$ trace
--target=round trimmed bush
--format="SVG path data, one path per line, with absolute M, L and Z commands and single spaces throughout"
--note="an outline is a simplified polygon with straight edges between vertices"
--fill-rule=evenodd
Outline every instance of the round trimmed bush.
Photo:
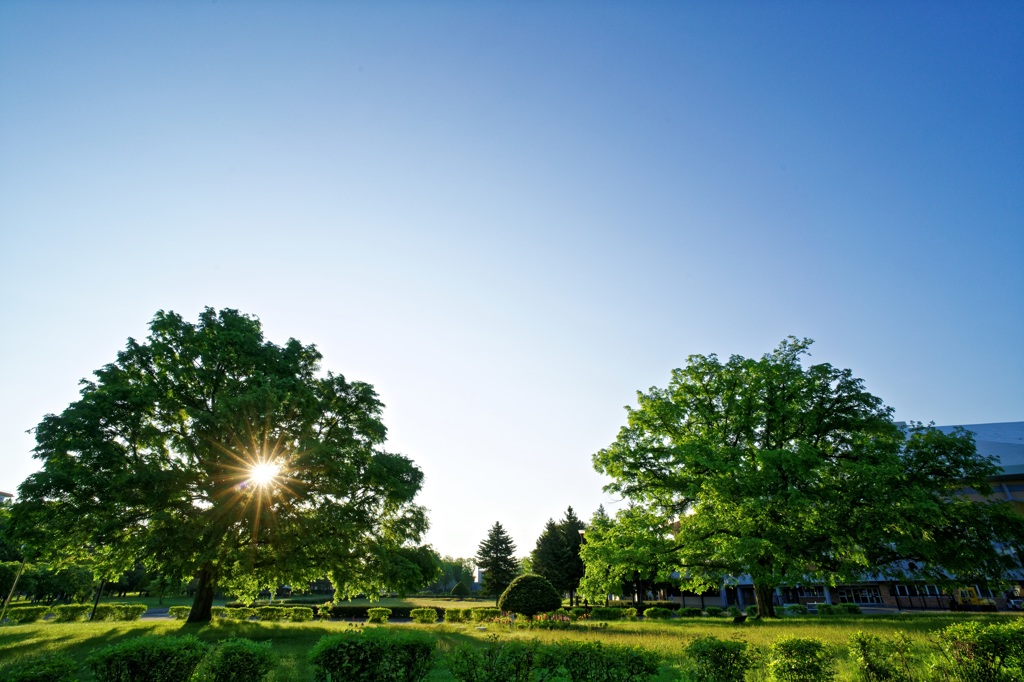
M 451 595 L 459 598 L 463 598 L 468 597 L 471 593 L 470 588 L 466 586 L 464 582 L 459 581 L 451 590 Z
M 548 580 L 542 576 L 534 574 L 525 574 L 514 579 L 499 599 L 498 608 L 503 611 L 517 613 L 530 617 L 537 614 L 556 610 L 560 608 L 562 603 L 562 598 Z

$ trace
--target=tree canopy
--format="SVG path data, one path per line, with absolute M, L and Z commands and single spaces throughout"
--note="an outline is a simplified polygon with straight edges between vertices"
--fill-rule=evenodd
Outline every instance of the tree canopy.
M 561 593 L 568 593 L 571 603 L 575 596 L 575 592 L 584 574 L 584 566 L 579 554 L 581 541 L 580 531 L 585 529 L 586 525 L 577 517 L 571 505 L 567 510 L 565 516 L 557 523 L 553 520 L 548 521 L 531 554 L 531 571 L 544 577 Z
M 476 557 L 478 567 L 484 571 L 482 578 L 482 590 L 484 595 L 499 598 L 508 586 L 519 574 L 519 564 L 515 557 L 515 546 L 512 540 L 500 523 L 496 522 L 490 529 L 486 538 L 480 543 Z
M 384 450 L 386 430 L 380 418 L 383 407 L 371 385 L 320 370 L 321 355 L 315 347 L 290 339 L 283 347 L 264 340 L 260 321 L 237 311 L 206 309 L 194 325 L 173 312 L 157 312 L 144 343 L 130 339 L 115 361 L 96 371 L 94 380 L 82 382 L 81 397 L 61 413 L 46 415 L 35 430 L 35 454 L 43 468 L 22 484 L 14 511 L 14 528 L 32 560 L 86 561 L 107 577 L 116 577 L 140 560 L 160 576 L 196 576 L 199 585 L 190 620 L 208 620 L 214 591 L 219 586 L 244 596 L 254 596 L 261 586 L 306 582 L 328 576 L 340 595 L 418 588 L 433 579 L 438 562 L 430 549 L 415 546 L 427 526 L 425 511 L 413 501 L 422 484 L 422 473 L 408 458 Z
M 612 445 L 593 456 L 594 466 L 613 480 L 605 489 L 625 496 L 639 507 L 620 531 L 605 536 L 663 554 L 648 563 L 677 571 L 683 586 L 697 590 L 716 588 L 725 581 L 748 575 L 754 582 L 760 614 L 773 615 L 771 593 L 777 586 L 859 579 L 868 573 L 941 581 L 1000 577 L 1020 562 L 1003 548 L 1021 546 L 1022 522 L 1005 505 L 990 501 L 970 501 L 957 492 L 970 487 L 983 496 L 992 492 L 986 479 L 999 472 L 994 462 L 977 454 L 970 435 L 961 431 L 948 435 L 913 424 L 908 431 L 893 422 L 891 409 L 865 390 L 861 379 L 828 364 L 802 364 L 812 341 L 789 338 L 759 360 L 734 356 L 724 363 L 715 356 L 691 355 L 685 368 L 673 370 L 668 386 L 638 393 L 638 407 L 628 409 L 627 422 Z M 601 537 L 587 533 L 588 582 L 591 578 L 590 555 L 611 554 L 600 546 Z

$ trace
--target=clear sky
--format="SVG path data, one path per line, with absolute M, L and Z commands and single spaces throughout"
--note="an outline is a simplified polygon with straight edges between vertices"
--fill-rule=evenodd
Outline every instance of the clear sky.
M 525 556 L 549 517 L 559 518 L 569 504 L 585 519 L 603 502 L 612 512 L 622 504 L 603 494 L 589 457 L 612 441 L 637 390 L 660 384 L 693 352 L 761 356 L 789 334 L 816 339 L 813 360 L 850 368 L 904 420 L 978 423 L 1024 420 L 1024 4 L 1017 2 L 24 2 L 5 0 L 0 8 L 0 490 L 12 490 L 36 468 L 29 429 L 76 398 L 79 380 L 107 362 L 163 308 L 195 320 L 203 306 L 232 307 L 260 317 L 271 341 L 317 343 L 328 369 L 374 384 L 388 408 L 389 448 L 412 457 L 427 475 L 420 501 L 432 511 L 429 540 L 441 553 L 470 557 L 495 521 L 502 521 Z

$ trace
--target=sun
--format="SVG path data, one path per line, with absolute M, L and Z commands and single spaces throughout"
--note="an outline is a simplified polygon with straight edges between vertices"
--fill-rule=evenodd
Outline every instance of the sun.
M 276 478 L 280 471 L 280 465 L 272 462 L 264 462 L 255 463 L 251 468 L 249 479 L 252 483 L 258 486 L 266 486 L 272 483 Z

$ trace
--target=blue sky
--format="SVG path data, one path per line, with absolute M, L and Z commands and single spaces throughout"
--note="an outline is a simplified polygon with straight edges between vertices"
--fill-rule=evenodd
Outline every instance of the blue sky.
M 955 424 L 1024 420 L 1024 6 L 1010 2 L 549 2 L 349 2 L 89 3 L 8 1 L 0 4 L 0 454 L 0 489 L 14 489 L 36 466 L 27 429 L 76 398 L 78 380 L 114 358 L 128 336 L 142 337 L 155 311 L 170 308 L 194 320 L 203 306 L 238 308 L 262 319 L 268 338 L 318 344 L 327 368 L 374 384 L 386 404 L 391 448 L 412 457 L 427 474 L 421 501 L 432 511 L 430 540 L 441 553 L 471 556 L 493 522 L 501 520 L 525 555 L 549 518 L 572 506 L 586 519 L 602 501 L 614 511 L 589 456 L 612 441 L 637 390 L 660 384 L 693 352 L 761 356 L 789 334 L 816 339 L 813 360 L 850 368 L 902 418 Z

